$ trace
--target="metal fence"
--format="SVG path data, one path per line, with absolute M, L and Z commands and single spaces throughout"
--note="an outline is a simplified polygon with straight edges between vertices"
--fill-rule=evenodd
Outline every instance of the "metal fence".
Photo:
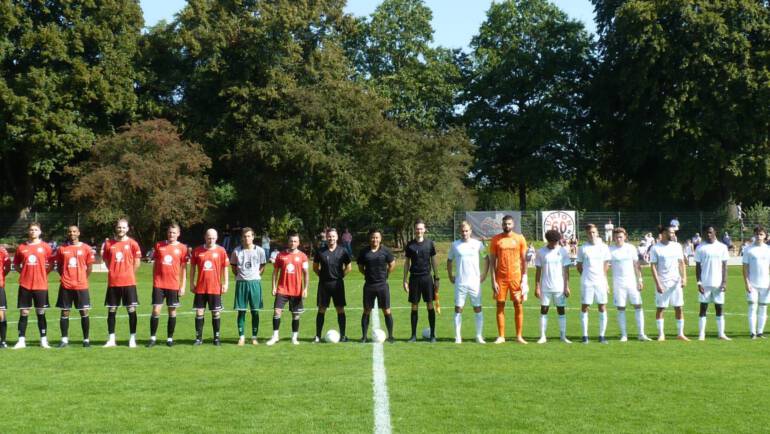
M 598 212 L 590 211 L 576 211 L 576 231 L 578 238 L 582 236 L 582 226 L 591 222 L 597 226 L 601 235 L 604 231 L 604 225 L 610 221 L 616 227 L 623 227 L 628 232 L 630 240 L 639 239 L 646 233 L 651 232 L 656 235 L 658 226 L 668 224 L 675 218 L 679 221 L 679 233 L 681 237 L 691 237 L 696 233 L 700 233 L 704 225 L 714 225 L 719 232 L 728 231 L 735 241 L 751 237 L 753 227 L 758 224 L 767 226 L 769 222 L 731 219 L 726 212 L 710 211 L 656 211 L 648 212 L 602 211 Z M 522 234 L 528 239 L 535 240 L 542 240 L 543 236 L 542 220 L 543 212 L 539 211 L 523 211 L 521 217 Z M 465 218 L 466 211 L 456 211 L 454 215 L 452 225 L 454 229 L 452 234 L 454 239 L 459 238 L 459 225 Z

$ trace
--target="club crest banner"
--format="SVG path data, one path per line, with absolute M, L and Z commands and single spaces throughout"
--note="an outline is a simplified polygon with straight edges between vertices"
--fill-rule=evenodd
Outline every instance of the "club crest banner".
M 514 232 L 521 233 L 521 211 L 469 211 L 465 213 L 465 218 L 471 225 L 473 233 L 473 237 L 482 240 L 490 239 L 494 236 L 502 232 L 502 218 L 507 215 L 512 215 L 514 222 Z
M 562 235 L 562 237 L 568 240 L 575 236 L 576 224 L 576 215 L 575 211 L 555 211 L 541 211 L 542 225 L 542 237 L 545 242 L 545 232 L 552 229 L 558 230 Z

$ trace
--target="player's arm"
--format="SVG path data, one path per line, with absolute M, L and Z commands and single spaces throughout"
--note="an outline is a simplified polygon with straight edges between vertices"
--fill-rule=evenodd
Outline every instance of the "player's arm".
M 7 276 L 10 272 L 11 266 L 11 261 L 10 259 L 7 255 L 4 259 L 2 266 L 3 268 L 2 267 L 3 276 Z
M 528 286 L 527 265 L 526 253 L 528 249 L 526 241 L 522 236 L 522 247 L 520 250 L 520 268 L 522 271 L 521 278 L 521 282 L 520 286 L 524 295 L 528 292 L 529 288 Z
M 704 290 L 702 286 L 701 277 L 701 270 L 702 272 L 701 262 L 696 262 L 695 272 L 697 284 L 697 288 L 700 293 L 703 294 Z M 684 288 L 685 284 L 686 278 L 684 277 L 681 264 L 680 265 L 680 273 L 683 277 L 683 283 L 682 285 Z M 681 259 L 680 262 L 682 262 Z
M 365 265 L 360 261 L 358 261 L 357 264 L 359 272 L 363 275 L 365 274 Z
M 722 261 L 722 274 L 721 291 L 725 291 L 726 290 L 727 280 L 727 261 L 725 260 L 726 261 Z
M 657 292 L 659 293 L 663 293 L 664 291 L 659 278 L 657 267 L 657 262 L 652 262 L 651 264 L 651 268 L 653 279 L 655 283 Z
M 345 276 L 352 271 L 352 266 L 351 262 L 348 262 L 343 269 L 343 277 Z
M 641 267 L 639 263 L 638 259 L 633 260 L 635 274 L 637 279 L 638 289 L 640 292 L 643 288 L 643 280 L 641 271 Z
M 190 266 L 190 283 L 189 281 L 190 292 L 193 293 L 194 291 L 194 287 L 196 275 L 196 267 L 195 262 L 191 261 Z
M 497 267 L 497 259 L 494 253 L 490 252 L 488 255 L 489 261 L 489 267 L 492 271 L 491 276 L 494 295 L 497 295 L 499 291 L 499 286 L 496 278 L 496 274 L 494 271 Z
M 563 267 L 563 271 L 564 291 L 565 297 L 569 297 L 571 292 L 569 288 L 569 266 L 565 266 Z
M 134 247 L 135 248 L 134 253 L 134 273 L 136 273 L 139 269 L 141 265 L 141 260 L 142 256 L 141 251 L 137 243 Z
M 224 282 L 222 286 L 222 293 L 227 293 L 229 285 L 229 271 L 227 265 L 228 265 L 226 259 L 225 259 L 223 265 L 222 263 L 221 272 L 222 273 L 224 278 L 223 277 Z
M 410 259 L 407 255 L 407 257 L 405 257 L 403 278 L 403 287 L 404 291 L 408 293 L 409 289 L 408 282 L 408 276 L 410 265 Z M 389 272 L 394 271 L 391 269 L 389 269 Z
M 578 272 L 578 273 L 582 275 L 583 269 L 583 252 L 582 248 L 578 247 L 577 249 L 576 268 Z
M 540 266 L 536 266 L 536 287 L 535 294 L 536 298 L 540 299 L 541 297 L 542 285 L 541 286 L 542 271 L 542 267 Z
M 395 257 L 388 265 L 388 274 L 392 273 L 395 270 L 396 266 L 396 262 Z
M 184 262 L 182 262 L 181 267 L 181 278 L 180 291 L 179 295 L 183 297 L 185 293 L 187 273 L 187 264 Z
M 310 274 L 309 270 L 310 269 L 306 266 L 303 267 L 303 280 L 302 299 L 307 298 L 309 283 Z
M 748 263 L 744 263 L 742 268 L 744 281 L 747 294 L 748 293 L 752 292 L 752 288 L 749 281 L 749 265 Z
M 238 260 L 237 255 L 235 251 L 233 251 L 231 255 L 230 262 L 231 267 L 233 272 L 233 274 L 237 275 L 238 273 Z
M 679 265 L 679 269 L 681 277 L 681 283 L 683 288 L 686 287 L 687 283 L 687 279 L 686 268 L 684 257 L 683 257 L 678 260 Z
M 447 259 L 447 272 L 448 278 L 451 283 L 455 283 L 455 280 L 453 274 L 453 262 L 451 259 Z
M 439 272 L 437 264 L 437 260 L 436 255 L 432 255 L 430 260 L 434 278 L 434 287 L 438 288 L 439 278 Z
M 484 258 L 481 273 L 480 283 L 482 283 L 485 281 L 490 268 L 490 263 L 489 256 L 485 254 Z
M 48 253 L 45 258 L 45 264 L 46 274 L 48 274 L 53 271 L 55 262 L 54 261 L 55 256 L 53 252 L 48 252 Z M 57 248 L 57 253 L 55 254 L 58 254 L 58 250 Z
M 272 295 L 275 296 L 277 292 L 277 285 L 279 273 L 279 267 L 278 267 L 274 264 L 272 276 Z

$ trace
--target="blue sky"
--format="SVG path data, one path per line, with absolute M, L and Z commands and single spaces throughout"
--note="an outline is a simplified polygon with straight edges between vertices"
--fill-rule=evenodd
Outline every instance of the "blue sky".
M 425 0 L 426 5 L 433 11 L 434 42 L 438 45 L 450 48 L 466 48 L 483 21 L 486 13 L 493 0 Z M 171 20 L 174 14 L 187 4 L 185 0 L 140 0 L 141 6 L 144 12 L 146 25 L 150 27 L 162 19 Z M 590 32 L 595 33 L 593 8 L 589 0 L 553 0 L 553 2 L 573 18 L 582 21 Z M 381 0 L 348 0 L 345 10 L 357 16 L 367 16 L 372 13 Z

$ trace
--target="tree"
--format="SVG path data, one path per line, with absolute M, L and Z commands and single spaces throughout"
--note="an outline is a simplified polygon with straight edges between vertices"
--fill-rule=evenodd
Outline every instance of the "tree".
M 716 209 L 731 200 L 749 203 L 770 198 L 770 171 L 765 156 L 770 150 L 770 13 L 766 4 L 752 0 L 722 1 L 697 1 L 671 0 L 655 2 L 629 0 L 613 6 L 612 24 L 601 37 L 602 60 L 593 91 L 593 135 L 602 156 L 598 168 L 607 181 L 611 204 L 620 207 L 634 207 L 653 202 L 661 206 L 691 206 Z
M 477 183 L 482 189 L 498 189 L 518 192 L 520 208 L 527 209 L 527 189 L 538 188 L 552 178 L 570 176 L 574 168 L 569 159 L 577 145 L 578 139 L 585 124 L 584 85 L 589 78 L 592 58 L 590 37 L 579 22 L 568 19 L 566 14 L 545 0 L 509 0 L 491 4 L 485 21 L 471 43 L 472 52 L 463 102 L 467 105 L 464 115 L 470 135 L 477 147 L 474 175 Z
M 460 55 L 459 50 L 431 47 L 434 32 L 431 25 L 432 13 L 422 0 L 385 0 L 376 9 L 369 20 L 359 20 L 357 29 L 348 39 L 348 54 L 354 62 L 360 77 L 391 102 L 386 114 L 402 126 L 424 129 L 446 128 L 456 117 L 454 103 L 463 81 L 457 59 Z
M 138 2 L 133 0 L 59 1 L 0 0 L 0 162 L 2 166 L 4 192 L 12 195 L 16 209 L 31 207 L 36 191 L 61 185 L 62 170 L 68 164 L 82 157 L 91 146 L 97 135 L 111 133 L 115 127 L 131 120 L 136 106 L 134 62 L 137 42 L 143 22 Z
M 118 218 L 128 217 L 133 226 L 135 236 L 144 246 L 155 241 L 163 225 L 173 221 L 185 227 L 202 221 L 209 206 L 209 184 L 205 171 L 211 167 L 211 160 L 204 153 L 200 144 L 182 140 L 174 126 L 167 121 L 158 119 L 140 122 L 124 128 L 120 133 L 100 139 L 93 148 L 89 159 L 67 171 L 76 178 L 70 195 L 84 212 L 89 223 L 104 228 L 111 228 Z

